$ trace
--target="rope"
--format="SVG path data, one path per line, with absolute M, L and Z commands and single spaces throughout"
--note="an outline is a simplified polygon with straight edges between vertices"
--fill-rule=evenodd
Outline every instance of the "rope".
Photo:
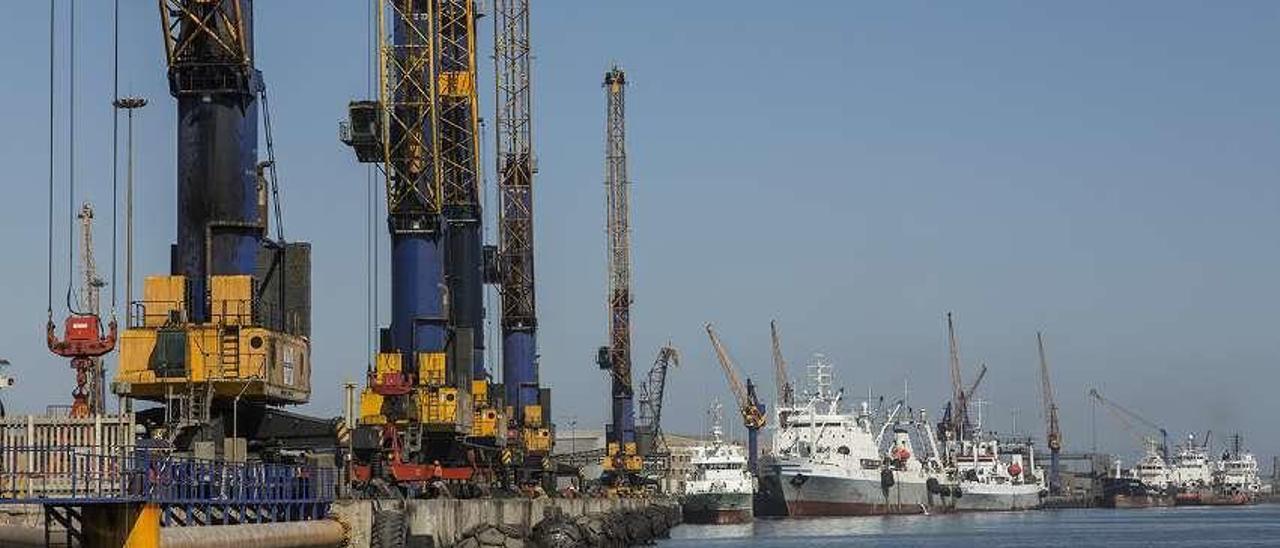
M 115 0 L 113 15 L 113 83 L 112 164 L 112 204 L 111 223 L 112 227 L 111 258 L 111 312 L 114 319 L 117 303 L 117 269 L 118 247 L 118 155 L 119 127 L 119 55 L 119 14 L 120 4 L 119 0 Z
M 49 321 L 52 322 L 53 269 L 54 241 L 55 165 L 55 73 L 56 35 L 55 31 L 56 11 L 56 0 L 50 0 L 49 19 L 49 166 L 47 248 L 47 312 Z

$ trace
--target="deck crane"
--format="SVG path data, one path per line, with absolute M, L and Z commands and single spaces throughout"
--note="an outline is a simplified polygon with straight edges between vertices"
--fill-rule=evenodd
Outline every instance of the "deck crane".
M 1042 402 L 1046 423 L 1046 443 L 1050 451 L 1049 490 L 1051 494 L 1059 494 L 1061 490 L 1060 461 L 1060 453 L 1063 446 L 1058 413 L 1058 407 L 1054 398 L 1046 355 L 1044 348 L 1042 333 L 1037 331 L 1037 343 L 1040 366 L 1040 371 L 1042 391 Z
M 1136 434 L 1134 422 L 1160 434 L 1160 453 L 1165 462 L 1169 462 L 1170 457 L 1167 430 L 1152 421 L 1121 405 L 1102 396 L 1096 388 L 1092 388 L 1088 394 L 1099 403 L 1103 404 L 1125 427 L 1130 432 Z
M 634 390 L 631 369 L 631 342 L 630 309 L 633 301 L 631 272 L 630 183 L 627 174 L 628 163 L 626 145 L 625 102 L 626 75 L 620 67 L 614 66 L 605 74 L 603 86 L 606 91 L 606 198 L 607 216 L 606 225 L 608 260 L 608 283 L 607 306 L 609 314 L 608 331 L 609 343 L 597 351 L 597 366 L 610 372 L 611 386 L 611 406 L 610 423 L 606 429 L 606 453 L 603 464 L 605 479 L 614 483 L 628 476 L 633 476 L 641 471 L 643 464 L 636 442 L 634 406 Z
M 337 422 L 283 412 L 277 406 L 307 403 L 311 394 L 310 329 L 310 244 L 284 241 L 267 93 L 262 73 L 255 66 L 253 0 L 160 0 L 159 7 L 170 93 L 176 101 L 177 228 L 168 273 L 145 278 L 142 301 L 131 302 L 112 391 L 124 397 L 161 402 L 164 406 L 140 413 L 142 422 L 165 434 L 178 450 L 204 455 L 232 447 L 222 441 L 241 437 L 249 451 L 284 455 L 279 449 L 334 449 Z M 275 238 L 268 236 L 266 194 L 274 204 Z M 267 159 L 258 158 L 260 111 Z M 259 167 L 270 168 L 259 178 Z
M 367 372 L 367 385 L 360 397 L 360 421 L 352 436 L 354 452 L 353 478 L 375 491 L 390 483 L 413 489 L 438 479 L 470 481 L 479 461 L 505 443 L 507 424 L 483 362 L 482 299 L 484 250 L 480 236 L 479 176 L 474 3 L 468 0 L 379 0 L 376 5 L 377 18 L 378 100 L 353 101 L 340 135 L 361 162 L 377 164 L 385 177 L 391 252 L 391 326 L 382 329 L 378 353 Z
M 540 387 L 536 337 L 537 325 L 534 266 L 533 194 L 536 169 L 532 138 L 531 74 L 531 47 L 529 35 L 529 0 L 496 0 L 494 4 L 494 24 L 497 154 L 497 172 L 499 188 L 498 235 L 498 263 L 501 300 L 503 394 L 509 412 L 508 447 L 518 448 L 523 454 L 524 469 L 532 476 L 545 468 L 544 461 L 551 451 L 549 392 Z
M 770 326 L 771 330 L 772 353 L 775 377 L 775 388 L 777 395 L 777 406 L 780 412 L 794 405 L 794 387 L 788 374 L 787 365 L 781 350 L 780 338 L 778 332 L 776 320 L 771 320 Z M 785 425 L 785 421 L 780 421 L 780 426 Z
M 640 385 L 639 404 L 639 415 L 636 429 L 638 450 L 647 468 L 660 471 L 666 469 L 670 454 L 661 425 L 661 421 L 667 374 L 671 368 L 680 366 L 680 351 L 669 342 L 659 349 L 657 356 L 647 375 L 647 381 Z
M 738 404 L 740 413 L 748 434 L 748 468 L 755 472 L 758 455 L 758 432 L 766 425 L 767 419 L 764 406 L 757 397 L 754 385 L 749 378 L 744 384 L 739 375 L 736 367 L 723 344 L 715 332 L 712 324 L 706 323 L 705 327 L 717 357 L 732 391 Z

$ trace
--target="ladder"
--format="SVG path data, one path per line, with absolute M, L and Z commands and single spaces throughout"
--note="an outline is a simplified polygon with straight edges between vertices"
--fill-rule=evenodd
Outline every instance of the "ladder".
M 240 330 L 239 326 L 223 326 L 220 331 L 219 352 L 219 378 L 227 378 L 228 372 L 233 370 L 239 373 L 240 355 Z

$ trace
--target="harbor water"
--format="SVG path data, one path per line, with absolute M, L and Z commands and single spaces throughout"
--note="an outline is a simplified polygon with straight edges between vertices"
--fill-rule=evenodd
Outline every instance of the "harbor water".
M 944 548 L 978 546 L 989 548 L 1032 546 L 1056 547 L 1107 546 L 1111 547 L 1228 545 L 1233 546 L 1280 546 L 1280 505 L 1268 504 L 1249 507 L 1188 507 L 1129 510 L 1092 509 L 913 516 L 783 519 L 758 519 L 749 524 L 713 526 L 682 525 L 671 532 L 672 539 L 658 543 L 663 548 L 749 546 L 767 548 L 866 546 Z

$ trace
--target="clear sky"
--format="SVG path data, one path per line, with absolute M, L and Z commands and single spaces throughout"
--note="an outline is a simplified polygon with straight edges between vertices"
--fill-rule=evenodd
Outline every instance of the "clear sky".
M 1280 315 L 1280 99 L 1280 4 L 1273 2 L 780 2 L 707 0 L 696 2 L 534 2 L 538 281 L 542 380 L 554 389 L 554 411 L 562 426 L 599 427 L 606 413 L 607 383 L 592 361 L 605 337 L 602 74 L 614 60 L 628 70 L 631 171 L 634 180 L 635 344 L 637 378 L 667 339 L 684 350 L 685 365 L 670 377 L 668 429 L 695 433 L 711 397 L 731 399 L 700 325 L 713 320 L 742 368 L 771 394 L 768 321 L 778 318 L 794 372 L 817 350 L 829 354 L 850 394 L 910 392 L 912 403 L 938 411 L 948 389 L 944 312 L 956 311 L 967 373 L 984 361 L 992 369 L 981 392 L 988 427 L 1042 431 L 1034 334 L 1044 329 L 1069 448 L 1089 448 L 1091 386 L 1177 431 L 1242 431 L 1263 455 L 1280 453 L 1277 319 Z M 287 237 L 314 245 L 313 414 L 339 414 L 343 379 L 360 380 L 366 364 L 367 171 L 335 137 L 348 100 L 366 96 L 366 1 L 259 1 L 256 55 L 271 92 Z M 0 22 L 5 191 L 0 210 L 5 262 L 0 347 L 20 385 L 1 395 L 18 412 L 69 401 L 73 373 L 44 349 L 47 146 L 47 3 L 26 1 L 9 6 Z M 174 101 L 167 95 L 159 19 L 153 1 L 123 1 L 121 90 L 151 99 L 138 118 L 138 275 L 165 272 L 167 246 L 174 236 Z M 99 264 L 109 271 L 111 93 L 110 2 L 78 3 L 76 200 L 92 199 L 100 210 Z M 59 45 L 59 178 L 55 294 L 66 288 L 66 32 Z M 1099 444 L 1107 451 L 1133 453 L 1137 444 L 1099 409 Z M 483 19 L 482 45 L 490 48 L 491 19 Z

